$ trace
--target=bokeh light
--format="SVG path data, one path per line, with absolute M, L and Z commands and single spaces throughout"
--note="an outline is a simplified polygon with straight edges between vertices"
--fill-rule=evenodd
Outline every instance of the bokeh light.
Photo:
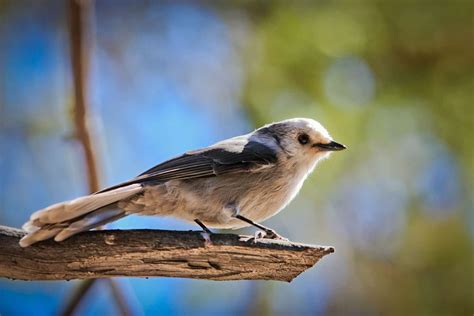
M 409 1 L 359 1 L 269 1 L 225 2 L 95 1 L 90 52 L 89 100 L 99 159 L 101 183 L 104 187 L 127 179 L 168 158 L 250 130 L 266 123 L 292 117 L 310 117 L 320 121 L 336 140 L 346 144 L 348 149 L 321 163 L 307 181 L 298 197 L 283 211 L 264 223 L 294 241 L 335 246 L 336 252 L 289 284 L 270 282 L 212 282 L 181 279 L 119 279 L 135 315 L 466 315 L 474 311 L 473 286 L 474 193 L 472 92 L 474 88 L 472 42 L 474 31 L 472 20 L 473 4 L 464 0 L 440 3 L 417 0 Z M 55 1 L 0 1 L 0 220 L 0 224 L 19 227 L 33 210 L 87 193 L 83 163 L 71 120 L 72 88 L 69 55 L 66 3 Z M 0 280 L 0 315 L 55 315 L 78 282 L 28 282 Z M 198 229 L 193 225 L 172 219 L 133 216 L 110 225 L 117 228 Z M 95 287 L 79 310 L 80 315 L 117 314 L 112 298 L 103 284 Z M 236 233 L 255 233 L 250 228 Z

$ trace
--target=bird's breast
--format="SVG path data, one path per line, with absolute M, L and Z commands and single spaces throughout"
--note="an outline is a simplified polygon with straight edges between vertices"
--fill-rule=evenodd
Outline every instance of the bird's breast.
M 262 182 L 255 186 L 255 191 L 248 194 L 241 202 L 241 211 L 242 215 L 256 221 L 262 221 L 274 215 L 283 209 L 298 193 L 306 177 L 305 173 L 291 172 L 275 172 L 271 178 L 262 180 Z

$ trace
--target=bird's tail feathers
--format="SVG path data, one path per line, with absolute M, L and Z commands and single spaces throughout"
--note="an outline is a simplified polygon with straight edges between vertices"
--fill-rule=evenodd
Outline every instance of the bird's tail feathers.
M 64 240 L 77 233 L 89 230 L 94 228 L 108 223 L 119 219 L 127 215 L 123 210 L 107 207 L 103 208 L 90 213 L 78 220 L 73 222 L 68 226 L 55 235 L 54 240 L 59 242 Z
M 128 198 L 142 191 L 142 187 L 139 183 L 126 186 L 109 191 L 94 194 L 82 197 L 69 201 L 55 204 L 32 214 L 29 221 L 24 224 L 23 228 L 28 234 L 20 240 L 20 246 L 26 247 L 39 241 L 54 237 L 55 241 L 61 241 L 77 233 L 91 229 L 104 224 L 118 219 L 126 215 L 123 211 L 115 208 L 118 201 Z

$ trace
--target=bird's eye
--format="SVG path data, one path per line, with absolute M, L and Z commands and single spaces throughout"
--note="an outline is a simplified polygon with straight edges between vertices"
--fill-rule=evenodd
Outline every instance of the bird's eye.
M 308 143 L 309 141 L 309 136 L 307 134 L 303 133 L 298 136 L 298 140 L 300 144 L 304 145 Z

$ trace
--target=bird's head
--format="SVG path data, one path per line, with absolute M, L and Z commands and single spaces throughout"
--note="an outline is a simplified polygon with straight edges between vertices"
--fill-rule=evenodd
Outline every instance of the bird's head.
M 306 162 L 310 165 L 314 165 L 319 160 L 328 157 L 331 152 L 345 149 L 345 146 L 333 140 L 327 130 L 318 122 L 312 119 L 304 118 L 293 118 L 267 125 L 256 131 L 262 135 L 266 135 L 274 138 L 283 151 L 293 160 Z

